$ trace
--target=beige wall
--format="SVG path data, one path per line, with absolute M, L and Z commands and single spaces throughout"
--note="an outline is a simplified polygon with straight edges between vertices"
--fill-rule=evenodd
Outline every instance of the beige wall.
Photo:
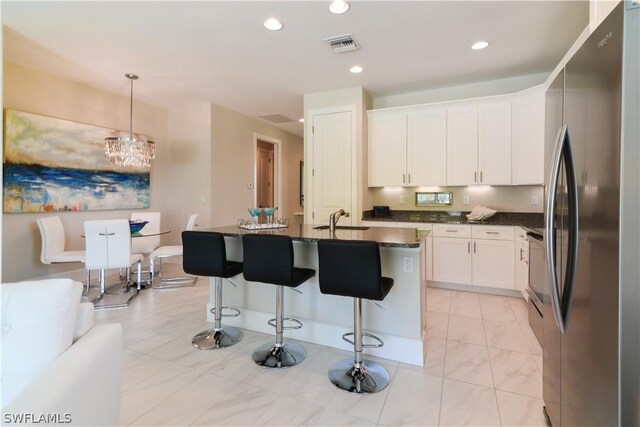
M 475 205 L 481 205 L 504 212 L 532 212 L 539 213 L 543 212 L 543 186 L 469 186 L 467 187 L 440 187 L 408 188 L 396 187 L 374 188 L 373 193 L 373 205 L 388 205 L 393 210 L 449 210 L 470 211 Z M 415 195 L 416 191 L 427 192 L 453 192 L 453 205 L 445 207 L 415 207 Z M 531 202 L 532 195 L 538 198 L 538 206 L 532 206 Z M 463 195 L 469 195 L 469 205 L 463 205 Z M 405 203 L 399 203 L 402 196 Z
M 247 209 L 254 205 L 254 188 L 249 188 L 249 184 L 254 184 L 254 134 L 280 140 L 282 149 L 282 206 L 279 206 L 279 216 L 293 220 L 293 213 L 300 210 L 299 201 L 299 163 L 303 158 L 303 149 L 302 138 L 275 127 L 261 120 L 241 114 L 217 105 L 212 105 L 211 112 L 211 195 L 211 226 L 219 226 L 236 224 L 239 218 L 249 219 Z
M 204 102 L 200 103 L 180 104 L 173 105 L 168 112 L 168 129 L 167 133 L 169 156 L 171 160 L 171 165 L 160 173 L 163 179 L 163 194 L 161 198 L 161 210 L 163 214 L 162 226 L 175 231 L 166 236 L 167 244 L 181 244 L 181 235 L 177 230 L 183 230 L 190 215 L 197 212 L 200 216 L 197 223 L 199 228 L 210 228 L 211 205 L 211 104 Z
M 373 98 L 373 108 L 377 109 L 422 104 L 427 103 L 440 102 L 506 94 L 517 92 L 544 83 L 550 73 L 540 73 L 515 77 L 440 88 L 388 96 L 381 96 Z
M 80 84 L 68 81 L 5 62 L 3 80 L 4 94 L 3 107 L 28 112 L 94 125 L 120 129 L 129 129 L 129 103 L 128 88 L 121 97 Z M 2 214 L 2 281 L 6 282 L 34 278 L 69 270 L 82 269 L 79 264 L 59 265 L 42 265 L 39 260 L 40 250 L 40 237 L 35 221 L 46 214 Z M 167 145 L 167 110 L 135 101 L 134 106 L 134 130 L 153 137 L 157 145 L 157 157 L 152 167 L 151 178 L 151 210 L 161 210 L 161 189 L 159 172 L 168 167 L 169 151 Z M 78 250 L 84 249 L 84 242 L 81 236 L 84 221 L 89 219 L 128 218 L 130 211 L 57 212 L 66 228 L 67 245 L 69 249 Z

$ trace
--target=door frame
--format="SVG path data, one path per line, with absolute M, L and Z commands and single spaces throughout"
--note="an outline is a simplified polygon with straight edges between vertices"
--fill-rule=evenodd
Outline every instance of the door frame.
M 274 184 L 273 188 L 274 194 L 274 203 L 278 210 L 277 216 L 284 216 L 283 210 L 281 184 L 282 186 L 282 141 L 279 139 L 254 132 L 253 137 L 253 207 L 257 207 L 257 180 L 258 144 L 258 140 L 273 144 L 274 148 Z
M 305 168 L 305 185 L 304 192 L 305 196 L 304 213 L 305 222 L 312 224 L 316 220 L 312 217 L 314 201 L 313 182 L 314 166 L 314 138 L 313 125 L 315 116 L 346 112 L 351 112 L 351 180 L 352 184 L 351 195 L 351 211 L 352 221 L 354 224 L 359 223 L 361 212 L 357 214 L 355 212 L 359 207 L 357 202 L 358 198 L 358 182 L 357 154 L 358 150 L 357 135 L 357 105 L 353 104 L 341 106 L 315 109 L 307 111 L 305 119 L 305 140 L 310 142 L 304 146 L 304 158 L 305 164 L 310 166 Z

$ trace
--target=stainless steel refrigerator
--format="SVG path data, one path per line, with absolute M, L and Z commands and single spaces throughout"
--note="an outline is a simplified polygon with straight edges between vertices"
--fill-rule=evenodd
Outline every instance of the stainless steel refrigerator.
M 640 175 L 640 130 L 640 3 L 629 0 L 618 5 L 571 58 L 546 92 L 545 157 L 545 253 L 550 285 L 549 294 L 543 299 L 544 311 L 543 395 L 547 420 L 554 426 L 595 426 L 640 425 L 640 385 L 639 376 L 640 354 Z

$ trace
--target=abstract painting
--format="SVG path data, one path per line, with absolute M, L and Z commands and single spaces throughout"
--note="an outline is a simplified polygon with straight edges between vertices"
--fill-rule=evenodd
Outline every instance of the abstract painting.
M 125 132 L 28 113 L 5 109 L 5 128 L 3 178 L 3 213 L 71 211 L 148 208 L 150 203 L 150 169 L 130 169 L 113 166 L 106 157 L 104 150 L 104 138 L 108 136 L 120 136 Z

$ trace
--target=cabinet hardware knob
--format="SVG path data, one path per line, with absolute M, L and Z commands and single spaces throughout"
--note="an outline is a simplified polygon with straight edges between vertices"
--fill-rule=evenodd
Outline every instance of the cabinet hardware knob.
M 483 173 L 481 170 L 480 175 L 480 181 L 482 184 L 483 180 Z
M 405 182 L 405 175 L 403 172 L 403 176 L 402 181 L 404 185 Z
M 477 172 L 474 172 L 474 183 L 477 182 Z
M 470 250 L 470 243 L 472 242 L 468 242 L 468 253 L 472 252 Z
M 473 245 L 473 252 L 476 253 L 476 242 L 474 242 Z
M 484 233 L 489 234 L 497 235 L 501 233 L 494 231 L 487 231 Z

